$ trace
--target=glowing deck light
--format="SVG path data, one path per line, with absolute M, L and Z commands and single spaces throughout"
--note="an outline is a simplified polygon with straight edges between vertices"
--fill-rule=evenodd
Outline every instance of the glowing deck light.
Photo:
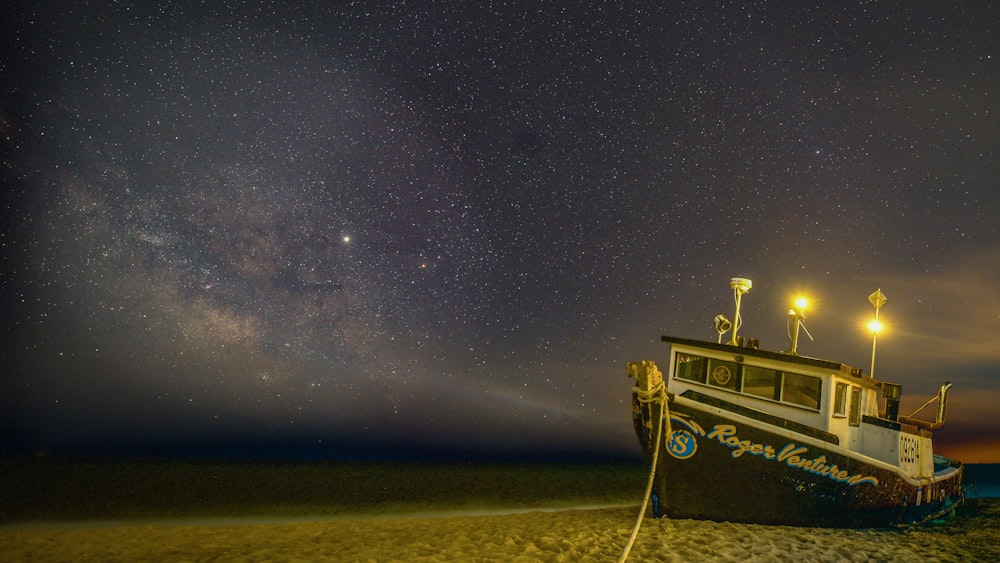
M 884 324 L 880 321 L 878 319 L 874 319 L 867 324 L 868 328 L 872 333 L 877 334 L 881 332 L 884 328 Z
M 803 296 L 797 296 L 793 302 L 793 308 L 788 311 L 789 321 L 795 324 L 790 333 L 790 348 L 788 353 L 794 355 L 798 354 L 797 349 L 799 333 L 800 329 L 804 330 L 811 341 L 812 338 L 805 326 L 803 322 L 806 318 L 804 311 L 808 308 L 809 302 L 807 298 Z

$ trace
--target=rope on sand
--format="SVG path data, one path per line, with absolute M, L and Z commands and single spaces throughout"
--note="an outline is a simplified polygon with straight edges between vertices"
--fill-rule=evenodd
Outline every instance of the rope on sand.
M 647 392 L 637 388 L 633 389 L 640 403 L 652 404 L 657 403 L 661 405 L 657 427 L 656 437 L 648 481 L 643 502 L 639 512 L 635 526 L 619 560 L 619 563 L 625 563 L 633 546 L 642 523 L 651 496 L 655 475 L 663 428 L 666 424 L 668 436 L 672 434 L 670 425 L 668 403 L 668 399 L 663 381 Z

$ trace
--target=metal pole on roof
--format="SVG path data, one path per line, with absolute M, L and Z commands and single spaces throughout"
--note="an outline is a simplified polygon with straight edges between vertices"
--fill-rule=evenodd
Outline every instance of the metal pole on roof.
M 878 289 L 867 297 L 869 301 L 875 309 L 875 314 L 874 319 L 868 324 L 869 328 L 872 332 L 872 346 L 871 365 L 869 375 L 874 378 L 874 371 L 877 336 L 883 327 L 878 318 L 880 308 L 887 303 L 887 299 L 880 289 Z

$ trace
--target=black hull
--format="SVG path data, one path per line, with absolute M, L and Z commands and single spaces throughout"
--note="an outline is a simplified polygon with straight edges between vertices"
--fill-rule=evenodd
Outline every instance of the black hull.
M 653 504 L 654 516 L 765 524 L 830 527 L 895 527 L 912 525 L 948 515 L 963 501 L 962 468 L 957 462 L 951 462 L 958 470 L 944 473 L 948 476 L 917 485 L 894 470 L 847 455 L 844 449 L 821 447 L 817 443 L 771 425 L 737 422 L 702 409 L 692 402 L 671 401 L 668 407 L 672 423 L 673 439 L 664 432 L 657 463 Z M 661 407 L 655 403 L 641 403 L 636 399 L 633 406 L 636 431 L 648 460 L 652 459 L 656 425 Z

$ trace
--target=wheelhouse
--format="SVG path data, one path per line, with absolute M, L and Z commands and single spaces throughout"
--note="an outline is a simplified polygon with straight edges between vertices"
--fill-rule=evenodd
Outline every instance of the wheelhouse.
M 668 388 L 672 394 L 692 399 L 708 407 L 719 409 L 754 420 L 756 424 L 778 426 L 866 456 L 872 460 L 890 465 L 915 478 L 933 475 L 934 469 L 930 427 L 897 421 L 899 385 L 879 381 L 850 366 L 836 362 L 763 350 L 750 346 L 738 346 L 664 336 L 663 341 L 671 344 L 671 351 Z M 880 412 L 879 393 L 886 399 L 886 408 Z

